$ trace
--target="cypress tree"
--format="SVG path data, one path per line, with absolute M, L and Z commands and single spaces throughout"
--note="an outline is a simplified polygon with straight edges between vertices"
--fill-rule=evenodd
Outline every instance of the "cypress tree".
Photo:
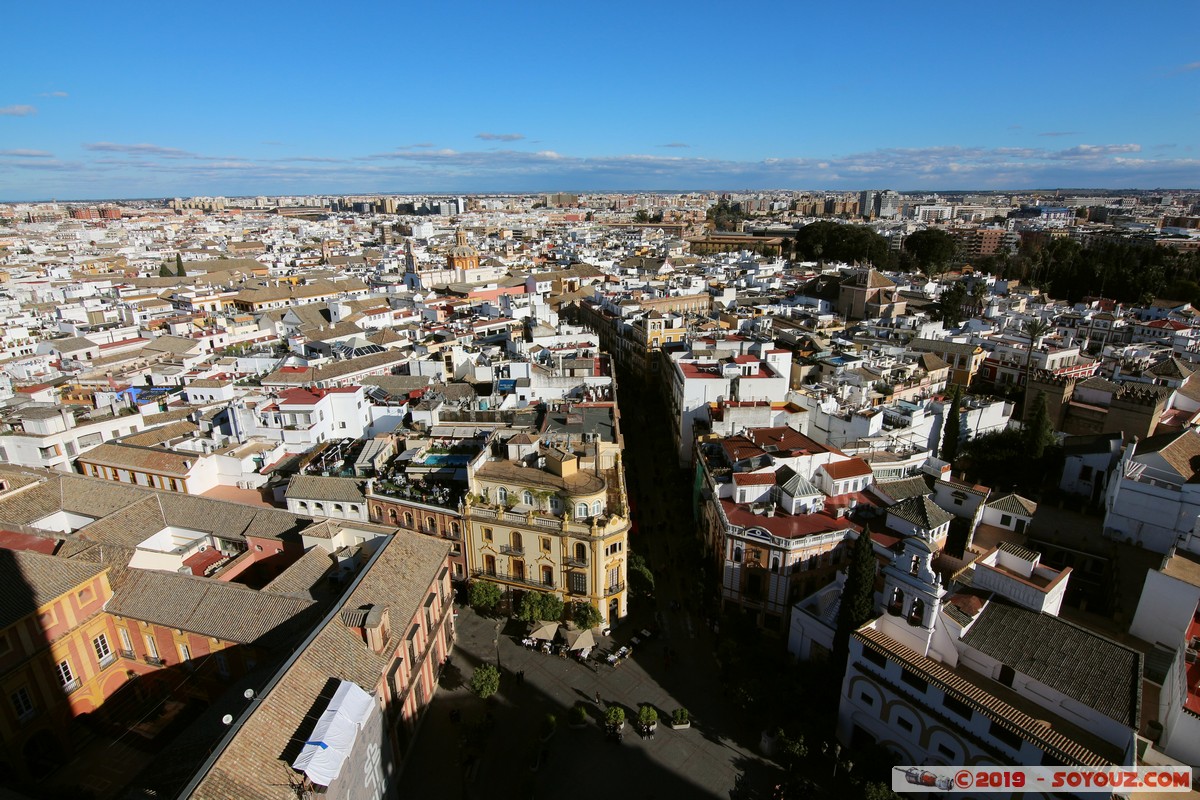
M 175 258 L 176 260 L 176 275 L 180 277 L 186 277 L 186 271 L 182 261 L 181 254 L 177 253 Z
M 843 586 L 833 644 L 835 663 L 839 668 L 844 668 L 848 654 L 850 636 L 857 628 L 874 617 L 874 591 L 876 564 L 869 526 L 865 524 L 851 550 L 846 580 Z
M 961 388 L 956 384 L 951 394 L 949 404 L 944 414 L 941 447 L 938 455 L 941 460 L 953 465 L 958 453 L 960 440 L 960 422 Z
M 1044 392 L 1039 391 L 1033 405 L 1031 417 L 1024 430 L 1026 450 L 1032 459 L 1041 459 L 1044 453 L 1045 447 L 1053 440 L 1053 429 L 1050 422 Z

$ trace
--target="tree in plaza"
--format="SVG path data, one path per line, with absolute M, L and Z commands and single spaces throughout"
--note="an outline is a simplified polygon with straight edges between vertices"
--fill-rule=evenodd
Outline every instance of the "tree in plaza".
M 603 618 L 599 610 L 594 607 L 590 602 L 584 601 L 577 601 L 572 604 L 571 611 L 571 618 L 579 629 L 586 630 L 593 628 L 599 625 L 603 622 Z
M 487 663 L 482 663 L 474 670 L 469 684 L 470 690 L 480 698 L 485 699 L 493 695 L 498 691 L 500 675 L 496 667 Z
M 1025 448 L 1028 455 L 1034 459 L 1041 459 L 1047 445 L 1053 441 L 1053 427 L 1049 418 L 1044 392 L 1039 391 L 1032 408 L 1031 417 L 1025 425 L 1023 431 Z
M 555 621 L 561 619 L 564 607 L 562 599 L 554 594 L 542 592 L 528 592 L 522 598 L 518 606 L 516 615 L 518 619 L 529 622 L 540 621 Z
M 835 664 L 840 669 L 844 668 L 848 654 L 850 635 L 858 628 L 874 616 L 874 590 L 876 563 L 869 525 L 864 525 L 852 548 L 845 582 L 842 591 L 833 645 Z
M 496 608 L 500 601 L 502 592 L 498 585 L 489 581 L 480 580 L 471 583 L 469 591 L 470 605 L 478 611 L 485 614 L 490 613 Z
M 948 405 L 943 416 L 943 425 L 941 447 L 939 451 L 939 458 L 952 466 L 958 454 L 961 432 L 960 414 L 961 396 L 961 387 L 956 384 L 953 388 Z
M 935 229 L 926 229 L 912 234 L 903 240 L 903 249 L 912 255 L 921 271 L 927 275 L 941 274 L 954 257 L 956 250 L 956 240 L 947 232 Z

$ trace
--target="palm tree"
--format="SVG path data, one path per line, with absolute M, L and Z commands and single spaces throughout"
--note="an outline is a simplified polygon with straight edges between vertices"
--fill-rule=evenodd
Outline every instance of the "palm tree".
M 1021 326 L 1021 332 L 1030 339 L 1025 359 L 1024 372 L 1024 400 L 1028 400 L 1028 394 L 1030 378 L 1032 353 L 1037 339 L 1049 332 L 1052 327 L 1040 317 L 1025 321 Z M 1023 402 L 1022 407 L 1023 411 L 1022 418 L 1027 403 Z

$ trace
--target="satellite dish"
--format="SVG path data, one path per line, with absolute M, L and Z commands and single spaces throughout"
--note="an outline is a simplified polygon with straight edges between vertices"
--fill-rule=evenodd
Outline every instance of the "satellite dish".
M 231 724 L 233 720 L 233 716 L 230 714 L 225 714 L 222 718 L 223 724 L 227 726 Z

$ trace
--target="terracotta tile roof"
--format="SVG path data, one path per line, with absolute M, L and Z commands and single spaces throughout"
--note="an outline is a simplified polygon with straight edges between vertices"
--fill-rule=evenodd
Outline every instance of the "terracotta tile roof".
M 299 738 L 311 730 L 313 709 L 331 679 L 348 680 L 374 695 L 390 662 L 390 655 L 407 632 L 408 624 L 423 604 L 430 584 L 436 579 L 447 560 L 449 545 L 434 538 L 400 533 L 386 542 L 382 553 L 348 599 L 342 605 L 340 610 L 353 610 L 368 605 L 388 605 L 393 631 L 382 655 L 375 655 L 336 613 L 279 680 L 220 755 L 191 796 L 196 800 L 257 800 L 278 795 L 278 784 L 294 771 L 282 754 L 294 752 Z
M 887 512 L 924 530 L 932 530 L 953 520 L 953 515 L 938 506 L 925 496 L 916 496 L 907 498 L 888 508 Z
M 819 467 L 834 480 L 839 480 L 872 474 L 872 470 L 869 464 L 861 458 L 852 458 L 847 460 L 825 464 Z
M 963 643 L 1117 721 L 1136 729 L 1140 724 L 1142 657 L 1140 653 L 1059 618 L 993 599 L 962 639 Z
M 316 599 L 314 588 L 336 565 L 333 557 L 320 546 L 314 546 L 263 588 L 263 591 L 277 594 L 292 595 L 308 599 Z
M 756 473 L 749 473 L 739 472 L 732 475 L 734 484 L 740 486 L 767 485 L 774 485 L 776 481 L 776 476 L 774 472 Z
M 31 551 L 0 550 L 0 604 L 0 631 L 34 612 L 41 606 L 85 583 L 104 571 L 105 567 L 97 564 L 84 563 Z
M 267 644 L 272 640 L 281 640 L 296 632 L 293 622 L 303 622 L 303 613 L 315 605 L 312 601 L 248 588 L 239 584 L 184 574 L 147 570 L 132 570 L 107 606 L 107 610 L 113 614 L 184 630 L 230 642 Z
M 941 664 L 912 650 L 873 628 L 862 628 L 853 634 L 863 645 L 903 665 L 950 696 L 965 703 L 992 721 L 1056 756 L 1066 765 L 1105 766 L 1113 762 L 1004 701 L 988 690 L 957 674 Z
M 1037 509 L 1038 504 L 1015 493 L 1009 493 L 987 503 L 987 507 L 1005 513 L 1031 517 Z
M 343 478 L 306 475 L 296 475 L 291 478 L 285 493 L 285 498 L 348 503 L 364 503 L 364 493 L 359 480 L 354 478 Z
M 186 477 L 202 456 L 195 453 L 179 453 L 161 448 L 144 447 L 114 442 L 106 442 L 88 451 L 79 457 L 78 462 L 117 468 Z

